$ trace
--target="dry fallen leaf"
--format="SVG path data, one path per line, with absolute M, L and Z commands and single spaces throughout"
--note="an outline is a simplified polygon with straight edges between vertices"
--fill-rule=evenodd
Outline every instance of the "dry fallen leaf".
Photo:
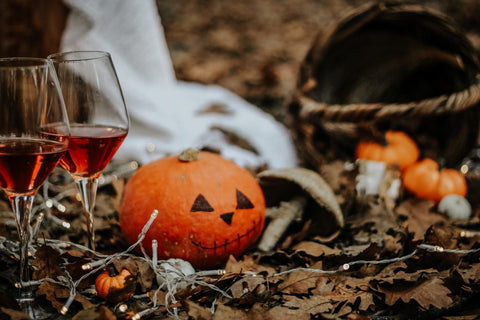
M 302 241 L 291 248 L 297 252 L 302 252 L 309 256 L 316 258 L 323 256 L 338 255 L 342 253 L 342 251 L 338 249 L 332 248 L 324 244 L 313 241 Z
M 279 284 L 278 291 L 287 294 L 305 294 L 309 295 L 309 292 L 315 288 L 319 277 L 322 277 L 322 275 L 317 274 L 305 271 L 297 271 L 299 272 L 294 272 L 287 275 L 281 283 Z
M 413 234 L 413 241 L 422 241 L 426 232 L 430 226 L 447 222 L 446 218 L 432 211 L 434 203 L 430 201 L 416 198 L 411 198 L 399 204 L 395 211 L 397 214 L 405 219 L 401 225 Z
M 39 287 L 36 293 L 38 296 L 45 295 L 47 299 L 59 313 L 66 301 L 69 297 L 70 293 L 70 289 L 51 282 L 43 282 Z M 75 301 L 79 302 L 82 306 L 84 308 L 90 307 L 92 304 L 86 297 L 81 294 L 77 292 L 75 296 Z
M 3 307 L 0 307 L 0 317 L 1 319 L 18 320 L 31 320 L 31 318 L 21 311 L 11 309 Z
M 456 272 L 458 272 L 462 278 L 464 282 L 465 285 L 472 285 L 476 284 L 478 286 L 480 282 L 480 263 L 476 263 L 471 265 L 466 269 L 457 269 Z
M 63 262 L 58 251 L 47 245 L 43 245 L 38 248 L 35 254 L 35 258 L 32 264 L 34 270 L 32 276 L 33 279 L 51 278 L 54 279 L 58 276 L 63 276 L 63 272 L 60 267 Z
M 258 263 L 258 260 L 255 260 L 252 255 L 244 255 L 241 260 L 237 260 L 231 255 L 224 268 L 227 273 L 240 273 L 248 271 L 250 272 L 259 273 L 267 275 L 270 275 L 276 272 L 274 268 L 264 265 Z
M 72 319 L 73 320 L 116 320 L 117 318 L 113 312 L 107 307 L 103 305 L 94 305 L 77 313 Z
M 266 279 L 261 276 L 250 276 L 246 275 L 246 276 L 233 283 L 229 288 L 229 292 L 234 299 L 240 299 L 245 298 L 246 295 L 260 291 L 259 290 L 259 286 L 266 284 Z M 257 296 L 255 298 L 259 300 Z
M 385 294 L 385 299 L 384 301 L 387 305 L 392 306 L 399 301 L 406 303 L 408 303 L 413 300 L 417 302 L 422 308 L 427 310 L 432 307 L 441 308 L 447 308 L 452 305 L 453 301 L 450 296 L 451 292 L 444 284 L 443 280 L 442 280 L 437 277 L 432 277 L 431 279 L 410 283 L 393 283 L 395 284 L 380 283 L 378 287 L 379 292 Z
M 189 318 L 194 319 L 202 319 L 206 320 L 214 318 L 209 307 L 200 306 L 200 305 L 190 300 L 184 300 L 182 303 L 183 308 L 185 309 L 187 314 Z
M 307 314 L 321 314 L 330 313 L 334 310 L 334 305 L 331 300 L 328 296 L 316 295 L 310 296 L 308 298 L 296 295 L 283 295 L 284 302 L 278 310 L 284 310 L 288 309 L 293 310 L 301 310 Z M 281 315 L 278 319 L 282 319 Z

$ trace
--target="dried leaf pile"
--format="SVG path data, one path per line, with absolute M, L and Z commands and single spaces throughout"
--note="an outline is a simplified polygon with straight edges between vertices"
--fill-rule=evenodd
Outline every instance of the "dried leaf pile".
M 480 313 L 478 302 L 480 290 L 480 209 L 476 208 L 471 219 L 467 221 L 453 221 L 437 213 L 434 203 L 405 195 L 397 204 L 388 203 L 380 196 L 371 196 L 359 198 L 347 205 L 355 209 L 346 218 L 346 225 L 337 239 L 327 243 L 313 234 L 306 235 L 309 220 L 293 224 L 275 250 L 264 254 L 253 249 L 238 260 L 231 257 L 221 272 L 212 272 L 205 276 L 199 276 L 194 286 L 180 285 L 175 288 L 173 300 L 168 288 L 157 291 L 161 283 L 146 260 L 134 252 L 111 261 L 117 270 L 128 269 L 136 277 L 136 292 L 125 304 L 126 310 L 95 296 L 94 282 L 101 269 L 80 282 L 72 305 L 66 318 L 77 319 L 131 319 L 137 312 L 150 308 L 155 295 L 159 306 L 144 318 L 158 319 L 307 319 L 433 319 L 476 319 Z M 49 242 L 45 245 L 44 239 L 53 239 L 80 244 L 86 243 L 84 217 L 74 191 L 58 202 L 67 208 L 64 214 L 59 211 L 57 203 L 45 217 L 36 239 L 33 276 L 34 280 L 45 278 L 63 281 L 67 276 L 76 281 L 86 274 L 81 265 L 94 261 L 92 253 L 68 244 L 60 249 L 59 242 Z M 123 251 L 128 247 L 120 233 L 116 209 L 126 178 L 103 186 L 99 192 L 97 216 L 98 251 L 107 254 Z M 6 319 L 25 319 L 18 310 L 12 294 L 17 273 L 18 262 L 9 252 L 15 251 L 12 242 L 5 240 L 0 245 L 0 315 Z M 43 307 L 51 312 L 53 318 L 65 318 L 58 313 L 70 295 L 70 289 L 59 283 L 45 281 L 38 286 L 37 297 Z M 339 197 L 348 198 L 348 186 L 354 185 L 352 172 L 337 164 L 328 168 L 329 172 L 339 171 L 340 179 L 335 190 Z M 1 228 L 7 239 L 16 240 L 15 227 L 6 202 L 2 202 L 3 210 Z M 68 190 L 74 186 L 61 172 L 50 178 L 64 185 L 58 190 L 50 184 L 49 194 L 52 199 L 60 190 Z M 67 229 L 60 225 L 57 217 L 71 223 L 71 228 Z M 339 202 L 345 207 L 349 201 Z

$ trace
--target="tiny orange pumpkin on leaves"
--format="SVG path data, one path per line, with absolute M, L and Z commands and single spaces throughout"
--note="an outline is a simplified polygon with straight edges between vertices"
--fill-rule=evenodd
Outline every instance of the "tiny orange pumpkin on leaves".
M 416 162 L 420 153 L 417 145 L 407 134 L 401 131 L 392 131 L 390 130 L 385 133 L 385 144 L 368 141 L 360 141 L 357 146 L 356 151 L 356 155 L 357 159 L 361 159 L 382 162 L 393 165 L 398 165 L 401 170 Z
M 126 240 L 131 243 L 135 242 L 144 225 L 148 220 L 153 210 L 158 210 L 158 216 L 146 234 L 143 245 L 148 254 L 151 254 L 152 240 L 158 240 L 158 259 L 178 258 L 188 261 L 196 268 L 209 268 L 221 266 L 231 255 L 238 257 L 257 240 L 263 230 L 265 218 L 265 199 L 261 188 L 253 175 L 233 162 L 224 158 L 218 154 L 190 149 L 179 156 L 165 157 L 142 166 L 127 182 L 119 212 L 121 230 Z
M 102 298 L 111 303 L 116 303 L 128 300 L 135 290 L 136 285 L 136 281 L 134 276 L 126 269 L 122 269 L 120 273 L 117 273 L 114 267 L 112 266 L 107 270 L 103 271 L 102 273 L 98 275 L 95 282 L 95 286 L 98 296 Z
M 438 202 L 447 195 L 452 194 L 456 194 L 465 197 L 467 193 L 467 185 L 466 180 L 462 173 L 454 169 L 444 168 L 440 169 L 437 162 L 429 158 L 426 158 L 406 168 L 403 174 L 403 182 L 406 189 L 414 194 L 418 197 Z

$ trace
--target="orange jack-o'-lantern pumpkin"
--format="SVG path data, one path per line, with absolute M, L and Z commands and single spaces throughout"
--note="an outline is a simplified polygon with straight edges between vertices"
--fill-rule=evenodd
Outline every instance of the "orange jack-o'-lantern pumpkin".
M 157 239 L 159 259 L 180 258 L 188 261 L 197 268 L 207 268 L 219 266 L 224 263 L 230 255 L 238 257 L 257 240 L 263 230 L 265 219 L 265 202 L 262 190 L 256 180 L 249 172 L 217 154 L 201 151 L 192 150 L 178 157 L 174 156 L 166 157 L 150 163 L 140 168 L 130 179 L 126 185 L 120 209 L 120 227 L 127 242 L 134 243 L 154 209 L 158 210 L 158 216 L 147 233 L 142 245 L 151 253 L 151 244 L 153 239 Z

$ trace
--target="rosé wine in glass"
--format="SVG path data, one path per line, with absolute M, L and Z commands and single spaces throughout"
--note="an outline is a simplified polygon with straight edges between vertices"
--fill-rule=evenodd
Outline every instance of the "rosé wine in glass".
M 31 229 L 30 222 L 31 210 L 36 192 L 66 152 L 69 141 L 69 123 L 62 95 L 53 65 L 50 60 L 35 58 L 0 58 L 0 184 L 10 201 L 15 217 L 19 238 L 20 274 L 16 286 L 18 290 L 16 297 L 18 303 L 24 313 L 34 319 L 46 318 L 48 314 L 36 303 L 35 296 L 31 282 L 28 252 Z M 52 131 L 56 134 L 45 134 Z
M 60 161 L 61 166 L 72 175 L 79 189 L 86 217 L 88 245 L 91 249 L 95 250 L 94 213 L 95 201 L 98 183 L 98 178 L 114 155 L 127 135 L 129 127 L 129 119 L 121 87 L 110 54 L 102 51 L 73 51 L 54 54 L 49 56 L 55 67 L 63 94 L 70 123 L 71 133 L 70 145 L 67 152 Z

